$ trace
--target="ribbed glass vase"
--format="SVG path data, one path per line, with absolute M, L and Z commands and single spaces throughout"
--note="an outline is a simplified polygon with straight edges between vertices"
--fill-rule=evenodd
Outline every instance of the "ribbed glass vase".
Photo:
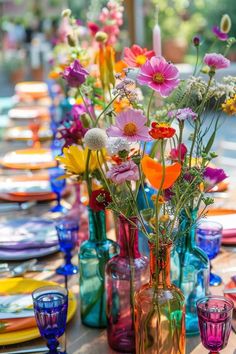
M 136 347 L 136 354 L 156 354 L 160 353 L 171 354 L 185 354 L 185 310 L 184 297 L 180 289 L 171 283 L 170 276 L 170 255 L 171 243 L 165 244 L 160 243 L 158 249 L 155 244 L 150 244 L 150 270 L 151 274 L 149 283 L 143 286 L 135 295 L 135 325 Z
M 106 264 L 113 256 L 117 255 L 119 251 L 119 247 L 114 241 L 107 239 L 106 230 L 105 213 L 102 211 L 95 212 L 88 207 L 89 225 L 89 239 L 81 244 L 79 255 L 79 267 L 80 277 L 79 281 L 80 287 L 80 298 L 81 320 L 84 325 L 97 328 L 103 328 L 107 326 L 106 309 L 105 275 L 105 268 Z
M 194 208 L 188 216 L 185 211 L 181 212 L 179 220 L 179 234 L 180 236 L 173 250 L 171 260 L 171 279 L 173 283 L 181 289 L 185 297 L 186 305 L 186 334 L 190 336 L 195 335 L 199 333 L 198 321 L 196 305 L 197 300 L 207 295 L 208 294 L 209 280 L 209 260 L 206 254 L 196 244 L 195 233 L 198 210 Z
M 134 291 L 140 289 L 140 287 L 148 281 L 149 275 L 148 259 L 140 254 L 138 244 L 138 237 L 137 218 L 132 218 L 128 220 L 121 216 L 118 219 L 118 243 L 120 247 L 120 254 L 114 257 L 107 263 L 106 270 L 107 309 L 107 317 L 108 323 L 107 332 L 109 345 L 116 351 L 132 353 L 135 352 L 134 314 Z

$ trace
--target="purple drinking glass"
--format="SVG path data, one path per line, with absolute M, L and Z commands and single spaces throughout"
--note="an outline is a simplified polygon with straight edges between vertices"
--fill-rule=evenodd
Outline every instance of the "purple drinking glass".
M 48 354 L 57 354 L 62 353 L 58 349 L 59 344 L 58 339 L 60 337 L 64 334 L 66 326 L 67 313 L 68 307 L 68 293 L 66 289 L 59 286 L 47 286 L 36 289 L 32 294 L 36 322 L 41 335 L 47 342 L 49 350 Z
M 207 296 L 197 301 L 197 311 L 198 315 L 199 325 L 201 340 L 203 345 L 206 349 L 210 350 L 210 354 L 217 354 L 221 350 L 226 347 L 231 330 L 231 326 L 232 314 L 234 306 L 232 301 L 222 296 Z

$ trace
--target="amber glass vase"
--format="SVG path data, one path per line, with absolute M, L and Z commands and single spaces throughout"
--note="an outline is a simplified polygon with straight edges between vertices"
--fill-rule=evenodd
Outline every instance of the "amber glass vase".
M 160 243 L 158 248 L 155 244 L 150 244 L 150 281 L 139 290 L 135 295 L 135 326 L 136 348 L 136 354 L 185 354 L 185 303 L 183 294 L 175 285 L 171 284 L 170 277 L 170 257 L 171 243 L 165 244 Z

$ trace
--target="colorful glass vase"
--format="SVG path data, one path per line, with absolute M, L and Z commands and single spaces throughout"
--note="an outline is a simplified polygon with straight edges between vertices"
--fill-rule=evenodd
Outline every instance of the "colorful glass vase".
M 136 354 L 155 354 L 160 353 L 181 354 L 185 354 L 185 303 L 183 293 L 173 284 L 171 284 L 170 275 L 170 257 L 171 243 L 165 244 L 160 243 L 158 249 L 154 244 L 150 244 L 150 281 L 142 287 L 135 295 L 135 326 L 136 348 Z
M 84 325 L 97 328 L 103 328 L 107 326 L 106 309 L 105 275 L 105 267 L 108 260 L 119 253 L 119 248 L 115 241 L 107 239 L 105 215 L 104 211 L 95 212 L 88 207 L 89 225 L 89 239 L 81 244 L 79 255 L 79 267 L 80 277 L 79 281 L 80 285 L 80 298 L 81 320 Z
M 107 263 L 106 270 L 107 309 L 107 319 L 108 323 L 107 332 L 109 345 L 115 350 L 121 352 L 126 352 L 131 353 L 135 352 L 134 314 L 134 292 L 147 282 L 149 275 L 148 258 L 140 254 L 138 244 L 138 237 L 137 218 L 131 218 L 130 221 L 119 215 L 118 222 L 118 243 L 120 247 L 120 254 L 114 257 Z
M 171 262 L 171 278 L 173 283 L 181 289 L 185 297 L 186 305 L 186 334 L 189 336 L 198 334 L 199 330 L 196 303 L 196 301 L 208 294 L 209 280 L 209 260 L 205 252 L 196 245 L 195 233 L 198 210 L 194 209 L 189 216 L 182 210 L 179 221 L 179 238 L 172 253 Z

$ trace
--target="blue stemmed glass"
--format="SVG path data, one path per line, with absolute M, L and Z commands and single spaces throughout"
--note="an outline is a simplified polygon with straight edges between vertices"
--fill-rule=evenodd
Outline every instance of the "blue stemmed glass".
M 79 231 L 78 223 L 72 220 L 67 219 L 69 220 L 64 219 L 57 223 L 56 227 L 60 248 L 60 249 L 65 255 L 65 265 L 61 266 L 56 270 L 57 274 L 66 275 L 70 275 L 78 273 L 78 267 L 72 264 L 71 261 L 72 255 L 72 251 L 76 246 L 77 241 L 78 237 L 78 229 Z
M 62 336 L 65 332 L 67 315 L 68 305 L 68 293 L 66 289 L 59 286 L 48 286 L 39 288 L 32 293 L 33 302 L 36 321 L 38 327 L 41 335 L 47 342 L 49 350 L 47 354 L 57 354 L 62 353 L 57 349 L 59 345 L 58 338 Z M 64 351 L 63 354 L 67 354 Z
M 202 221 L 198 223 L 196 232 L 198 244 L 201 249 L 207 254 L 210 261 L 216 257 L 220 251 L 222 235 L 222 225 L 216 222 L 210 221 Z M 217 286 L 221 284 L 222 280 L 220 276 L 212 273 L 211 271 L 210 274 L 210 285 L 213 286 Z M 212 270 L 212 265 L 211 268 Z
M 66 172 L 62 169 L 58 167 L 54 167 L 56 168 L 52 168 L 49 170 L 50 182 L 52 191 L 56 194 L 57 198 L 57 203 L 54 207 L 49 210 L 52 212 L 58 212 L 65 213 L 69 210 L 61 204 L 61 197 L 62 193 L 65 188 L 66 184 L 66 182 L 65 178 L 59 178 L 62 177 L 65 173 Z

